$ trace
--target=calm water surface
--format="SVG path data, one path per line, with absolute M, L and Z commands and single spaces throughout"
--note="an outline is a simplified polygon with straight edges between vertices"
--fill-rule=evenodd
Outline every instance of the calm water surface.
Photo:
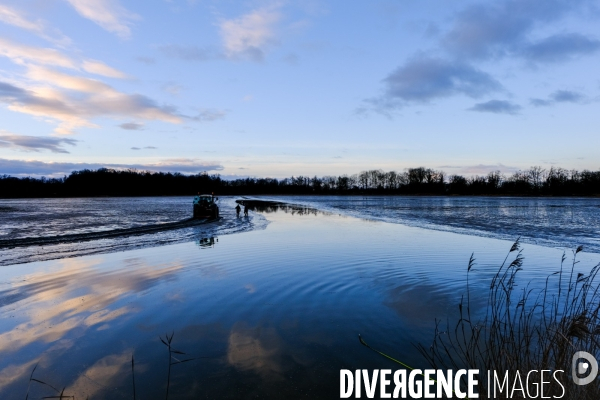
M 336 198 L 322 208 L 330 213 L 282 210 L 236 219 L 225 207 L 233 207 L 233 199 L 224 199 L 225 219 L 213 225 L 166 233 L 165 246 L 150 247 L 151 235 L 123 239 L 129 247 L 98 250 L 104 244 L 86 243 L 88 255 L 0 266 L 0 399 L 24 398 L 32 370 L 37 365 L 34 377 L 81 399 L 133 399 L 131 357 L 135 357 L 136 394 L 139 399 L 164 398 L 167 387 L 168 352 L 158 337 L 174 333 L 173 346 L 194 360 L 171 367 L 170 399 L 233 398 L 339 398 L 339 369 L 397 368 L 394 364 L 360 345 L 356 336 L 360 333 L 369 343 L 415 367 L 428 367 L 411 343 L 430 343 L 435 319 L 453 318 L 463 290 L 467 263 L 472 251 L 478 263 L 471 277 L 475 289 L 483 298 L 489 279 L 510 249 L 512 241 L 386 222 L 366 216 L 365 206 L 348 205 L 352 213 L 340 213 Z M 525 243 L 523 283 L 559 270 L 562 249 Z M 584 272 L 600 261 L 600 253 L 580 252 L 578 270 Z M 35 399 L 57 394 L 50 387 L 34 382 L 28 398 Z M 4 249 L 1 253 L 30 257 L 34 250 Z M 186 199 L 177 206 L 183 211 L 175 218 L 185 218 Z M 59 249 L 38 249 L 42 258 Z M 70 252 L 86 253 L 74 244 Z M 33 229 L 41 237 L 46 231 Z M 142 248 L 134 249 L 140 239 Z

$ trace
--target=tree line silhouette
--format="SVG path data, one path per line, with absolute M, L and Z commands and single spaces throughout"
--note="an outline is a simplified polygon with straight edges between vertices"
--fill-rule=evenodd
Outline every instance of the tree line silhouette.
M 342 195 L 361 194 L 438 195 L 514 195 L 537 196 L 589 196 L 600 195 L 600 171 L 578 171 L 552 167 L 547 170 L 537 166 L 523 171 L 518 171 L 510 175 L 503 175 L 498 170 L 483 176 L 466 177 L 459 175 L 448 175 L 442 171 L 422 167 L 410 168 L 403 172 L 375 170 L 365 171 L 352 175 L 314 177 L 300 176 L 282 179 L 266 178 L 243 178 L 231 180 L 223 179 L 218 174 L 210 175 L 206 173 L 191 175 L 133 170 L 100 169 L 75 171 L 62 178 L 21 178 L 4 175 L 0 176 L 0 198 L 42 197 L 132 196 L 192 195 L 200 192 L 224 195 L 293 194 L 338 194 Z

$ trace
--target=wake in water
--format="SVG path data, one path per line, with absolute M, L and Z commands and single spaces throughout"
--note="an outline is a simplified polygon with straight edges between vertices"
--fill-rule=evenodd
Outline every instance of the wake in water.
M 170 230 L 192 227 L 212 222 L 216 222 L 219 220 L 197 219 L 187 219 L 182 221 L 160 224 L 148 225 L 132 228 L 116 229 L 104 231 L 75 234 L 60 235 L 40 237 L 30 237 L 0 240 L 0 249 L 17 247 L 40 246 L 97 240 L 123 237 L 164 232 Z
M 0 235 L 0 265 L 9 265 L 93 254 L 114 252 L 193 241 L 197 242 L 200 246 L 221 235 L 243 232 L 266 227 L 267 221 L 262 215 L 253 213 L 248 217 L 236 218 L 234 211 L 235 203 L 233 198 L 221 199 L 221 218 L 214 220 L 184 218 L 178 220 L 164 221 L 169 218 L 191 215 L 191 198 L 145 198 L 140 199 L 51 199 L 42 205 L 38 200 L 19 200 L 8 210 L 3 211 L 0 217 L 1 227 L 4 235 Z M 41 205 L 29 213 L 24 212 L 34 201 Z M 66 208 L 65 203 L 73 207 Z

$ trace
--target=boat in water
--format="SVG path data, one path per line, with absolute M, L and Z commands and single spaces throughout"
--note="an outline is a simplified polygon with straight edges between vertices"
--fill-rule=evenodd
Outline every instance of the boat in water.
M 219 208 L 217 204 L 218 198 L 211 194 L 205 194 L 201 195 L 194 196 L 193 207 L 193 218 L 204 219 L 204 218 L 213 219 L 217 219 L 219 216 Z

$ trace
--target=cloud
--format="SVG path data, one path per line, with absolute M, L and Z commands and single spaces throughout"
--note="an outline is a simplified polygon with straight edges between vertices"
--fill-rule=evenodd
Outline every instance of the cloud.
M 27 30 L 55 44 L 64 46 L 70 44 L 70 39 L 55 29 L 51 34 L 50 31 L 42 20 L 32 21 L 29 20 L 17 10 L 8 6 L 0 4 L 0 21 L 6 24 L 18 27 L 19 28 Z
M 32 67 L 28 69 L 27 77 L 43 86 L 33 85 L 29 88 L 23 88 L 7 83 L 0 82 L 0 102 L 6 103 L 11 110 L 36 116 L 49 118 L 60 123 L 54 131 L 61 134 L 70 134 L 76 129 L 82 127 L 97 127 L 88 120 L 95 117 L 132 118 L 150 120 L 157 120 L 173 123 L 181 123 L 181 116 L 175 113 L 175 108 L 168 106 L 160 106 L 153 100 L 143 95 L 137 94 L 125 94 L 100 81 L 93 79 L 68 75 L 64 73 L 41 67 Z
M 590 54 L 600 49 L 600 41 L 580 34 L 573 33 L 569 34 L 559 34 L 548 37 L 535 43 L 524 46 L 520 52 L 523 57 L 533 62 L 541 62 L 545 63 L 566 61 L 580 55 Z
M 92 127 L 95 126 L 77 115 L 77 111 L 73 109 L 61 99 L 59 95 L 50 91 L 43 93 L 36 93 L 4 82 L 0 82 L 0 103 L 4 103 L 8 104 L 10 110 L 37 116 L 45 116 L 62 122 L 56 130 L 59 133 L 69 133 L 72 128 L 79 126 L 88 126 Z
M 34 47 L 24 45 L 0 38 L 0 55 L 8 58 L 13 62 L 20 65 L 26 65 L 32 68 L 31 63 L 48 66 L 62 67 L 72 69 L 79 69 L 78 63 L 73 60 L 69 57 L 54 49 Z M 124 79 L 127 75 L 97 60 L 85 60 L 79 65 L 84 70 L 90 73 L 107 77 L 118 78 Z
M 247 58 L 254 61 L 262 61 L 268 48 L 276 43 L 275 25 L 280 21 L 281 15 L 277 6 L 274 6 L 255 10 L 238 18 L 222 21 L 220 25 L 220 31 L 226 54 L 229 58 Z
M 558 90 L 551 94 L 550 94 L 548 99 L 544 99 L 534 98 L 530 100 L 531 104 L 537 107 L 551 106 L 557 103 L 566 103 L 585 104 L 588 100 L 586 96 L 578 92 L 566 90 Z
M 386 86 L 385 99 L 390 100 L 400 100 L 404 102 L 414 102 L 425 103 L 438 98 L 461 94 L 475 98 L 502 89 L 502 85 L 488 74 L 462 62 L 445 60 L 424 55 L 418 55 L 405 63 L 383 80 Z
M 453 27 L 442 40 L 443 45 L 454 54 L 472 58 L 484 58 L 505 53 L 506 47 L 521 37 L 531 25 L 532 21 L 521 14 L 515 14 L 510 11 L 509 2 L 504 2 L 501 7 L 498 3 L 484 5 L 480 4 L 468 7 L 458 14 Z
M 521 52 L 525 55 L 520 49 L 528 43 L 527 37 L 536 26 L 557 20 L 578 6 L 579 1 L 572 2 L 563 0 L 506 0 L 468 6 L 462 11 L 457 14 L 453 27 L 441 40 L 441 45 L 453 55 L 473 59 L 484 59 L 500 57 Z M 543 39 L 539 44 L 544 43 Z
M 139 19 L 139 16 L 130 12 L 121 6 L 117 0 L 67 0 L 75 9 L 80 15 L 92 21 L 104 29 L 122 38 L 129 38 L 131 33 L 130 28 L 133 21 Z
M 0 21 L 5 23 L 11 25 L 38 33 L 42 33 L 41 29 L 38 22 L 33 22 L 29 21 L 22 16 L 18 11 L 5 5 L 0 5 Z
M 556 102 L 565 102 L 578 103 L 582 102 L 586 97 L 580 93 L 572 91 L 562 90 L 558 90 L 549 96 Z
M 0 37 L 0 55 L 8 58 L 15 63 L 23 65 L 28 61 L 44 65 L 49 65 L 67 68 L 76 68 L 74 61 L 56 50 L 48 48 L 41 48 L 28 46 L 16 43 Z
M 386 87 L 385 95 L 365 101 L 372 106 L 361 106 L 356 111 L 356 115 L 364 114 L 373 109 L 390 117 L 390 110 L 412 103 L 427 103 L 436 98 L 460 95 L 479 97 L 502 89 L 500 83 L 489 74 L 476 68 L 476 63 L 507 58 L 533 65 L 562 62 L 600 50 L 600 40 L 582 33 L 552 31 L 556 24 L 592 2 L 588 0 L 501 0 L 492 2 L 479 2 L 466 6 L 456 13 L 449 29 L 439 35 L 437 50 L 447 53 L 439 58 L 423 52 L 407 60 L 384 80 Z M 491 102 L 478 104 L 471 110 L 493 112 L 516 113 L 517 109 L 512 105 L 492 100 Z M 532 104 L 539 106 L 549 105 L 548 100 L 532 99 Z
M 118 126 L 122 128 L 122 129 L 129 130 L 143 130 L 144 126 L 144 124 L 137 123 L 133 122 L 126 122 L 128 123 L 123 123 Z
M 84 77 L 74 76 L 43 67 L 30 66 L 26 75 L 30 80 L 47 84 L 52 86 L 80 92 L 87 93 L 100 93 L 111 90 L 110 86 L 98 80 Z
M 125 79 L 123 78 L 127 78 L 127 75 L 99 61 L 91 60 L 87 60 L 82 63 L 82 68 L 87 72 L 107 77 Z
M 448 165 L 443 165 L 436 168 L 454 169 L 453 173 L 462 173 L 470 175 L 475 174 L 487 174 L 494 171 L 500 171 L 503 173 L 512 173 L 521 169 L 513 166 L 507 166 L 500 163 L 496 164 L 484 164 L 456 166 Z
M 499 114 L 507 114 L 514 115 L 518 114 L 522 107 L 516 104 L 507 101 L 501 100 L 491 100 L 489 101 L 475 104 L 472 108 L 469 108 L 470 111 L 487 112 Z
M 136 150 L 151 149 L 157 149 L 156 147 L 152 146 L 147 146 L 142 148 L 138 147 L 131 147 L 131 150 L 135 150 L 138 151 Z
M 205 61 L 216 58 L 221 58 L 224 56 L 208 48 L 201 48 L 197 46 L 187 46 L 172 44 L 167 44 L 165 45 L 158 46 L 158 50 L 165 55 L 172 58 L 176 58 L 188 61 Z
M 600 49 L 600 41 L 578 33 L 559 33 L 532 41 L 529 37 L 536 28 L 560 19 L 580 5 L 583 1 L 543 0 L 508 0 L 469 6 L 457 15 L 453 28 L 441 40 L 442 47 L 455 56 L 471 59 L 482 59 L 499 58 L 507 56 L 518 57 L 534 63 L 550 63 L 566 61 L 580 55 L 590 54 Z
M 15 176 L 61 176 L 70 174 L 71 172 L 86 169 L 95 170 L 101 168 L 108 168 L 122 170 L 130 169 L 145 170 L 159 172 L 175 172 L 195 174 L 196 173 L 222 170 L 223 166 L 215 162 L 205 162 L 195 159 L 169 159 L 154 163 L 142 164 L 123 164 L 101 163 L 84 163 L 62 162 L 46 162 L 34 160 L 13 160 L 0 158 L 0 171 L 4 174 Z
M 210 122 L 225 118 L 227 112 L 223 110 L 209 109 L 201 109 L 199 113 L 195 116 L 191 118 L 195 120 L 203 122 Z
M 28 96 L 28 94 L 25 90 L 15 86 L 8 83 L 2 82 L 0 80 L 0 99 L 4 99 L 21 98 Z
M 275 30 L 277 24 L 281 19 L 280 4 L 272 6 L 254 10 L 237 18 L 222 20 L 219 25 L 220 33 L 224 50 L 220 51 L 209 47 L 201 47 L 194 45 L 167 44 L 158 46 L 158 50 L 166 56 L 187 61 L 206 61 L 216 59 L 230 59 L 234 60 L 245 59 L 259 62 L 264 60 L 267 51 L 278 42 Z M 286 58 L 286 62 L 297 62 L 297 57 L 293 55 Z
M 0 148 L 14 148 L 22 150 L 39 152 L 41 150 L 49 150 L 54 153 L 70 153 L 62 147 L 64 144 L 75 146 L 78 141 L 73 139 L 50 137 L 45 137 L 10 134 L 0 134 Z

